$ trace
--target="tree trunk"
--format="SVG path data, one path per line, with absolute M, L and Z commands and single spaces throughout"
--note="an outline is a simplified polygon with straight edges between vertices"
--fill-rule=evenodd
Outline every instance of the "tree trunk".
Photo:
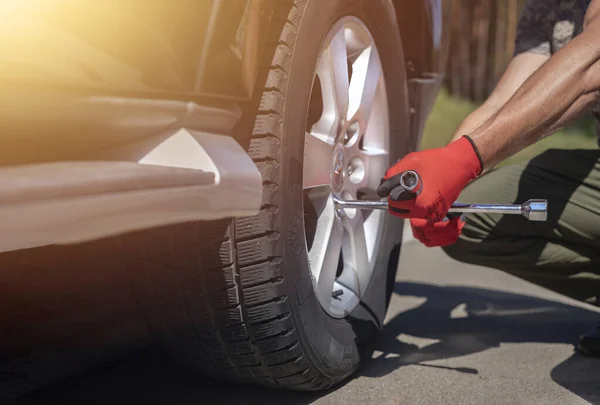
M 450 31 L 451 39 L 450 54 L 447 69 L 447 79 L 446 84 L 450 93 L 454 96 L 480 102 L 487 98 L 500 78 L 513 56 L 519 12 L 522 6 L 523 0 L 454 0 L 451 11 L 452 15 Z
M 487 92 L 488 88 L 486 78 L 488 67 L 489 58 L 488 52 L 490 16 L 491 16 L 490 9 L 491 0 L 480 0 L 474 9 L 474 38 L 476 39 L 475 46 L 475 64 L 472 97 L 475 101 L 482 102 L 487 96 Z

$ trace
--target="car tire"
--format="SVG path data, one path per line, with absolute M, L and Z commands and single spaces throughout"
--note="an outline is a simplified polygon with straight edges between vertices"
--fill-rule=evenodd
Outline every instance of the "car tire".
M 383 236 L 376 247 L 377 260 L 370 283 L 359 305 L 345 317 L 333 317 L 325 311 L 316 296 L 310 272 L 304 223 L 303 166 L 305 126 L 315 69 L 323 41 L 329 29 L 342 17 L 353 16 L 361 20 L 369 29 L 380 54 L 389 106 L 390 156 L 396 159 L 408 152 L 409 113 L 402 47 L 392 2 L 388 0 L 295 0 L 287 10 L 283 30 L 270 39 L 277 44 L 268 72 L 251 139 L 242 140 L 263 175 L 263 204 L 259 215 L 233 220 L 177 225 L 123 237 L 130 255 L 129 265 L 136 269 L 136 292 L 142 312 L 152 332 L 177 359 L 206 375 L 257 384 L 301 390 L 323 390 L 346 379 L 371 358 L 377 336 L 382 327 L 395 276 L 402 231 L 402 221 L 391 216 L 383 222 Z

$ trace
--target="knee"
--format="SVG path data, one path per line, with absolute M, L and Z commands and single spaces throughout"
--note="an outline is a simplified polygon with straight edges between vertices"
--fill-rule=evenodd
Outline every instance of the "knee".
M 456 243 L 442 248 L 447 255 L 453 259 L 465 263 L 485 266 L 491 264 L 485 259 L 491 255 L 487 254 L 494 250 L 491 246 L 492 241 L 489 237 L 489 229 L 482 225 L 486 222 L 481 220 L 477 214 L 472 214 L 467 218 L 461 234 Z
M 485 242 L 479 243 L 462 239 L 459 239 L 455 244 L 443 247 L 444 252 L 451 258 L 462 263 L 472 265 L 499 269 L 503 270 L 507 269 L 505 265 L 494 253 L 493 248 L 490 244 Z
M 475 259 L 478 255 L 474 254 L 476 249 L 475 242 L 469 241 L 459 238 L 457 242 L 451 245 L 442 248 L 445 253 L 450 257 L 455 260 L 465 263 L 472 264 L 478 264 Z

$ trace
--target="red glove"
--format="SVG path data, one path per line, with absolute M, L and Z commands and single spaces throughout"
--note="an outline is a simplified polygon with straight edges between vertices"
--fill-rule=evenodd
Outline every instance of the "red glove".
M 465 224 L 464 220 L 460 217 L 454 217 L 450 219 L 447 218 L 443 221 L 435 223 L 428 222 L 427 220 L 423 219 L 412 218 L 410 222 L 414 237 L 428 247 L 443 246 L 447 246 L 455 243 L 457 240 Z
M 441 221 L 466 185 L 481 173 L 483 164 L 476 147 L 468 136 L 463 137 L 445 147 L 418 152 L 410 153 L 388 169 L 377 191 L 379 197 L 388 197 L 391 213 L 400 217 L 425 219 L 432 223 Z M 406 191 L 400 184 L 400 175 L 409 169 L 418 173 L 420 180 L 420 185 L 412 192 Z

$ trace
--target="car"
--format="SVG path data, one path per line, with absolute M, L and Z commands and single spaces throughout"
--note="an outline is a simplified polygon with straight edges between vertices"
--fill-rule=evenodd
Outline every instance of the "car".
M 403 221 L 385 213 L 335 208 L 332 198 L 355 199 L 372 197 L 386 169 L 404 155 L 417 149 L 426 119 L 443 79 L 448 50 L 449 1 L 433 0 L 185 0 L 150 2 L 143 0 L 107 0 L 92 2 L 57 0 L 51 2 L 1 1 L 0 67 L 1 167 L 0 229 L 5 237 L 0 242 L 0 251 L 7 252 L 57 245 L 119 240 L 119 262 L 130 272 L 136 301 L 154 337 L 178 359 L 203 374 L 242 382 L 298 390 L 322 390 L 344 381 L 371 358 L 393 288 L 402 238 Z

